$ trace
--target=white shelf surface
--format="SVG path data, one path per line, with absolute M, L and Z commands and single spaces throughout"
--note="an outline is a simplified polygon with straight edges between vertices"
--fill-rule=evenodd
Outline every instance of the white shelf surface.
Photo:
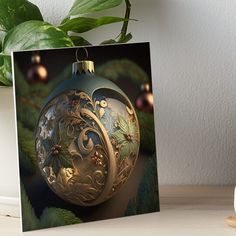
M 225 219 L 227 216 L 234 215 L 233 202 L 234 187 L 212 187 L 208 186 L 204 187 L 168 187 L 160 187 L 161 205 L 161 212 L 150 214 L 116 219 L 90 223 L 86 223 L 77 225 L 54 228 L 38 231 L 33 231 L 26 234 L 30 236 L 53 236 L 76 235 L 96 236 L 103 235 L 111 235 L 115 236 L 126 235 L 141 235 L 182 236 L 189 235 L 193 236 L 197 235 L 206 236 L 212 235 L 217 236 L 236 236 L 236 229 L 226 226 Z M 2 203 L 0 206 L 0 235 L 9 236 L 17 236 L 21 235 L 20 230 L 20 219 L 17 215 L 19 214 L 19 206 L 14 204 L 6 205 Z

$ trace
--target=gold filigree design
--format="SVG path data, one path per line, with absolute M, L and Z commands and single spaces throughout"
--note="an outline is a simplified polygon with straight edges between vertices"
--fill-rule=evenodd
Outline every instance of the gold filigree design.
M 104 201 L 116 193 L 119 189 L 127 180 L 133 168 L 138 155 L 139 145 L 139 130 L 137 118 L 131 104 L 124 105 L 123 119 L 118 108 L 115 108 L 110 100 L 104 98 L 100 100 L 93 99 L 83 92 L 73 90 L 64 93 L 52 100 L 43 110 L 40 117 L 38 125 L 39 126 L 36 137 L 36 152 L 40 169 L 50 188 L 58 195 L 65 200 L 78 205 L 89 206 L 96 205 Z M 129 151 L 122 155 L 122 149 L 124 144 L 118 142 L 114 133 L 121 131 Z M 128 124 L 119 124 L 120 119 L 127 120 Z M 61 162 L 58 162 L 58 155 L 64 155 Z M 123 128 L 127 127 L 127 133 Z

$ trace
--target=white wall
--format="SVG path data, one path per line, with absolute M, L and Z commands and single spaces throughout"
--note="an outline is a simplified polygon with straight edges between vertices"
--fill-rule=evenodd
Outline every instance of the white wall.
M 14 121 L 15 121 L 13 101 L 13 95 L 12 88 L 0 88 L 0 197 L 2 196 L 13 197 L 18 195 L 18 174 L 17 161 L 16 142 L 15 125 Z
M 130 29 L 134 36 L 133 42 L 146 41 L 151 41 L 152 50 L 154 89 L 155 87 L 158 154 L 159 178 L 161 184 L 235 184 L 236 180 L 236 13 L 236 0 L 145 0 L 132 0 L 132 17 L 138 19 L 140 22 L 131 22 Z M 16 159 L 15 154 L 12 103 L 11 93 L 6 89 L 0 89 L 0 129 L 1 133 L 0 140 L 0 195 L 17 196 L 16 167 Z M 66 13 L 74 0 L 31 0 L 39 5 L 47 21 L 58 23 Z M 115 26 L 109 27 L 89 33 L 88 37 L 92 42 L 97 43 L 116 35 L 120 28 L 119 23 Z M 123 6 L 116 9 L 117 15 L 123 13 Z

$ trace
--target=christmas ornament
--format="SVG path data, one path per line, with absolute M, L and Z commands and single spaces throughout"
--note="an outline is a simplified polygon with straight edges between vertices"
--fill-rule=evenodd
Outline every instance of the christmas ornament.
M 41 63 L 41 58 L 39 54 L 34 52 L 31 58 L 32 65 L 30 69 L 28 71 L 27 75 L 27 79 L 30 84 L 39 83 L 47 83 L 48 81 L 48 73 L 46 68 Z
M 141 86 L 141 92 L 136 100 L 136 105 L 137 109 L 142 110 L 140 111 L 152 113 L 153 111 L 153 95 L 150 89 L 150 85 L 146 83 Z
M 139 152 L 140 138 L 139 125 L 135 111 L 129 99 L 119 87 L 109 80 L 97 76 L 94 72 L 94 62 L 87 60 L 79 61 L 77 57 L 77 61 L 73 65 L 73 74 L 71 79 L 65 81 L 54 90 L 48 98 L 45 105 L 41 111 L 36 134 L 36 155 L 40 170 L 48 185 L 58 196 L 71 203 L 83 206 L 93 206 L 102 203 L 115 195 L 118 191 L 127 181 L 135 165 Z

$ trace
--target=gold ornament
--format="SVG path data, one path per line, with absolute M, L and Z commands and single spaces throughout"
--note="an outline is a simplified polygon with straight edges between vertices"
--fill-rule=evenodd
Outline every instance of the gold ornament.
M 139 123 L 134 109 L 131 103 L 125 94 L 115 85 L 110 81 L 95 76 L 94 72 L 93 63 L 85 62 L 76 62 L 82 65 L 73 66 L 73 73 L 76 77 L 64 84 L 53 92 L 40 114 L 36 136 L 36 155 L 40 170 L 49 187 L 60 197 L 65 200 L 74 204 L 82 206 L 93 206 L 101 203 L 114 196 L 127 181 L 135 165 L 139 153 L 140 139 Z
M 114 99 L 107 98 L 106 103 L 109 103 L 111 108 L 107 108 L 101 117 L 101 105 L 105 104 L 104 100 L 99 103 L 92 100 L 86 93 L 74 91 L 70 91 L 62 94 L 51 101 L 43 110 L 39 122 L 36 143 L 37 156 L 41 172 L 52 190 L 62 198 L 77 205 L 88 206 L 96 205 L 108 199 L 114 195 L 127 180 L 135 164 L 138 155 L 139 145 L 139 128 L 137 118 L 132 108 L 127 109 L 126 105 Z M 113 118 L 109 115 L 113 112 Z

